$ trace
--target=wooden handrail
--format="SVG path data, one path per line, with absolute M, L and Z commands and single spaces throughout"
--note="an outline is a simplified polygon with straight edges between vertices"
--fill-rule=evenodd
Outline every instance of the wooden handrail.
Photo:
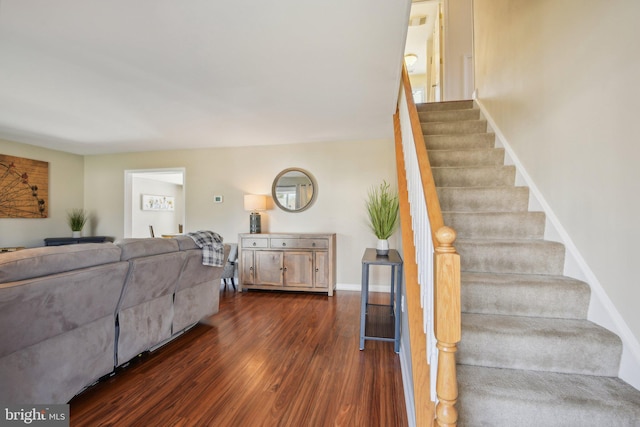
M 438 246 L 435 237 L 435 231 L 444 226 L 444 222 L 434 180 L 432 171 L 428 157 L 425 141 L 417 109 L 414 102 L 408 73 L 406 68 L 403 64 L 402 80 L 402 84 L 408 107 L 415 148 L 420 167 L 420 172 L 425 200 L 428 207 L 428 211 L 429 221 L 433 230 L 432 235 L 434 246 Z
M 419 283 L 418 266 L 416 260 L 415 234 L 413 230 L 404 157 L 404 150 L 412 147 L 404 147 L 399 111 L 394 116 L 394 129 L 396 144 L 396 158 L 400 199 L 400 214 L 405 264 L 406 295 L 413 376 L 417 426 L 432 426 L 434 421 L 439 426 L 456 426 L 458 418 L 456 406 L 458 393 L 455 354 L 461 335 L 460 284 L 460 258 L 454 246 L 456 235 L 454 230 L 445 226 L 428 157 L 418 113 L 414 103 L 407 70 L 403 65 L 402 80 L 403 95 L 406 101 L 411 128 L 412 140 L 415 149 L 423 195 L 426 205 L 433 250 L 433 302 L 434 324 L 429 326 L 434 328 L 438 351 L 437 366 L 436 391 L 438 401 L 434 414 L 430 388 L 430 368 L 427 362 L 427 351 L 426 338 L 422 325 L 421 292 L 420 287 L 428 285 Z

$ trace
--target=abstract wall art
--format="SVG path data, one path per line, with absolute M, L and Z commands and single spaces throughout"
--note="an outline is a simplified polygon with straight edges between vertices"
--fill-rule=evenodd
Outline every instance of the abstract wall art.
M 49 202 L 48 197 L 49 166 L 48 162 L 29 159 L 0 154 L 0 218 L 47 218 Z

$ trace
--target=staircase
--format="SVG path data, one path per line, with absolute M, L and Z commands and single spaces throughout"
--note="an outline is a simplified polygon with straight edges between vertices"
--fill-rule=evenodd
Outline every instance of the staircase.
M 495 135 L 487 132 L 487 124 L 471 100 L 417 105 L 445 223 L 457 230 L 456 248 L 461 257 L 462 337 L 457 355 L 459 394 L 459 426 L 640 426 L 640 392 L 617 377 L 622 348 L 621 340 L 616 335 L 586 319 L 590 295 L 589 285 L 563 276 L 565 250 L 563 244 L 544 240 L 545 213 L 528 211 L 529 188 L 515 186 L 515 166 L 504 165 L 504 149 L 495 148 Z

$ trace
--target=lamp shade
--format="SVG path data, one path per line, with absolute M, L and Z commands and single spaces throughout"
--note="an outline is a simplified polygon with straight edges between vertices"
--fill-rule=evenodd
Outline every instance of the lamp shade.
M 244 195 L 244 210 L 249 211 L 255 211 L 266 210 L 266 195 Z

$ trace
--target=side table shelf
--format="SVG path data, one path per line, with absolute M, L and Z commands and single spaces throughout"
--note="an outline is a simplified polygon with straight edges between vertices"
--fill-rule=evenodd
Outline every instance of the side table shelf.
M 378 256 L 375 248 L 367 248 L 362 258 L 362 279 L 360 333 L 360 350 L 364 350 L 365 340 L 394 341 L 394 351 L 398 354 L 400 347 L 401 307 L 403 262 L 397 250 L 389 250 L 388 256 Z M 372 265 L 391 266 L 390 285 L 390 297 L 389 304 L 369 304 L 369 268 Z

